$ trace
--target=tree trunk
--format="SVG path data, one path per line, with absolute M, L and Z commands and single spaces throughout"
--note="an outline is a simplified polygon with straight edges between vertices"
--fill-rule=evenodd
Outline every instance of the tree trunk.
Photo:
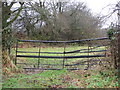
M 117 58 L 118 62 L 118 76 L 119 78 L 117 79 L 120 79 L 120 0 L 118 3 L 118 31 L 117 32 L 118 36 L 117 34 L 118 47 L 117 46 L 118 50 L 117 54 L 118 60 Z M 118 80 L 118 83 L 120 83 L 120 80 L 119 82 Z M 119 85 L 118 87 L 120 87 L 120 84 Z
M 18 18 L 18 17 L 22 9 L 22 7 L 24 3 L 20 2 L 18 3 L 21 5 L 20 8 L 16 9 L 18 10 L 12 11 L 11 9 L 14 4 L 18 2 L 12 2 L 8 4 L 7 2 L 2 2 L 2 6 L 1 4 L 2 8 L 2 21 L 1 19 L 2 23 L 2 30 L 3 28 L 2 33 L 2 65 L 3 73 L 7 75 L 11 74 L 7 72 L 11 72 L 17 69 L 15 65 L 13 64 L 12 60 L 10 60 L 9 52 L 8 52 L 10 49 L 10 40 L 8 40 L 12 37 L 10 36 L 11 34 L 9 26 Z M 17 14 L 12 18 L 12 19 L 8 21 L 8 20 L 11 16 L 11 15 L 15 13 Z
M 120 30 L 117 32 L 119 32 L 118 35 L 118 58 L 119 70 L 120 68 Z

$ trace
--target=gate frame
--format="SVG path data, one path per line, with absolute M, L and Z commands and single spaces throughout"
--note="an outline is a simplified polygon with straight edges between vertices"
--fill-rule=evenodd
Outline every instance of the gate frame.
M 40 58 L 59 58 L 57 59 L 62 58 L 63 58 L 63 67 L 61 69 L 57 68 L 56 69 L 52 68 L 49 68 L 45 69 L 47 68 L 44 69 L 43 67 L 42 70 L 58 70 L 65 69 L 63 68 L 67 65 L 64 64 L 65 60 L 65 59 L 70 58 L 83 58 L 98 57 L 106 57 L 106 51 L 108 50 L 102 50 L 104 51 L 100 50 L 102 51 L 99 50 L 98 52 L 102 52 L 105 51 L 105 55 L 89 55 L 90 51 L 90 48 L 88 44 L 88 50 L 87 48 L 88 52 L 88 55 L 76 56 L 65 56 L 65 54 L 70 53 L 74 53 L 78 51 L 80 51 L 80 50 L 65 52 L 66 44 L 67 43 L 73 43 L 78 42 L 89 41 L 87 42 L 91 41 L 102 40 L 107 40 L 110 38 L 106 37 L 101 37 L 103 38 L 98 38 L 86 39 L 78 40 L 64 41 L 50 41 L 36 40 L 17 40 L 16 47 L 16 52 L 15 65 L 17 65 L 17 57 L 23 57 L 34 58 L 38 58 L 38 68 L 23 68 L 26 69 L 40 69 L 42 68 L 39 68 Z M 64 54 L 63 55 L 62 57 L 58 56 L 41 56 L 40 53 L 56 53 L 54 52 L 41 52 L 41 43 L 64 43 L 64 52 L 60 54 Z M 39 43 L 40 47 L 39 48 L 39 52 L 36 52 L 40 55 L 36 56 L 22 55 L 18 55 L 18 52 L 21 52 L 17 50 L 19 49 L 18 48 L 19 42 L 39 42 L 40 44 Z M 76 68 L 68 69 L 67 67 L 67 70 L 82 70 L 80 68 Z M 25 52 L 28 53 L 33 53 L 31 52 Z M 88 68 L 89 66 L 89 61 L 88 63 Z M 51 63 L 50 65 L 52 65 Z M 85 68 L 84 70 L 86 70 Z

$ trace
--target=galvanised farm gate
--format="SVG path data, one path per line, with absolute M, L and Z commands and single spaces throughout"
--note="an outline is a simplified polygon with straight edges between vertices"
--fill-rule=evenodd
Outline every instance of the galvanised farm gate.
M 80 40 L 64 41 L 50 41 L 32 40 L 17 40 L 16 49 L 16 57 L 15 64 L 20 65 L 25 69 L 34 69 L 51 70 L 60 70 L 64 68 L 65 68 L 69 70 L 74 70 L 89 69 L 89 67 L 95 65 L 99 64 L 103 61 L 105 61 L 104 57 L 106 57 L 107 49 L 107 48 L 109 45 L 109 39 L 106 37 L 101 37 L 103 38 L 85 39 Z M 54 48 L 57 46 L 57 49 Z M 27 48 L 25 47 L 23 46 L 27 46 Z M 19 46 L 23 45 L 22 46 L 22 47 Z M 47 50 L 48 49 L 50 50 Z

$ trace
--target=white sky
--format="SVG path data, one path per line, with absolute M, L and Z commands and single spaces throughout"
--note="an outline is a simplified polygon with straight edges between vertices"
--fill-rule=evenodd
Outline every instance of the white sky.
M 109 5 L 109 4 L 116 4 L 119 0 L 77 0 L 77 1 L 82 1 L 86 3 L 88 7 L 91 8 L 91 9 L 94 13 L 98 13 L 101 12 L 101 10 L 102 10 L 102 13 L 105 13 L 106 15 L 107 11 L 109 11 L 110 5 L 109 8 L 106 8 L 107 10 L 104 9 L 103 8 L 105 8 L 107 5 Z M 102 9 L 103 9 L 103 10 Z
M 82 1 L 86 3 L 87 5 L 91 10 L 94 15 L 100 14 L 103 15 L 107 15 L 113 11 L 113 7 L 115 7 L 115 3 L 116 5 L 118 1 L 120 1 L 120 0 L 77 0 L 78 1 Z M 111 23 L 112 22 L 114 22 L 115 23 L 117 19 L 117 15 L 115 14 L 113 14 L 107 21 L 105 25 L 104 24 L 104 28 L 108 27 Z

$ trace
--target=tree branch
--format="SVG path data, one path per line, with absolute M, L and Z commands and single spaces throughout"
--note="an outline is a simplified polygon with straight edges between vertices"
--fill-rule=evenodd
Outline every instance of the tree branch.
M 17 13 L 15 17 L 13 19 L 8 22 L 7 21 L 7 26 L 15 21 L 18 17 L 22 9 L 22 7 L 24 3 L 22 3 L 20 8 L 19 8 Z

